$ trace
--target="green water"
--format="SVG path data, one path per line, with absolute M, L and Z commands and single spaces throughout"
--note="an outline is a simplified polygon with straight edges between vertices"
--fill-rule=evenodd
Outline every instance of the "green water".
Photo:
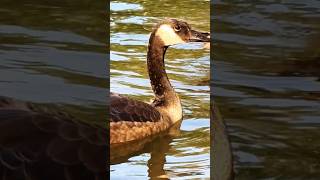
M 123 162 L 115 164 L 111 166 L 111 179 L 117 179 L 129 178 L 132 179 L 146 179 L 150 178 L 163 177 L 182 179 L 196 179 L 194 178 L 209 179 L 210 174 L 209 165 L 210 137 L 209 114 L 210 95 L 209 80 L 210 68 L 209 51 L 202 48 L 203 44 L 197 43 L 190 44 L 176 45 L 168 49 L 166 55 L 165 60 L 167 72 L 176 92 L 181 96 L 184 115 L 179 134 L 172 139 L 161 139 L 147 145 L 146 150 L 131 156 Z M 153 25 L 165 17 L 183 19 L 189 23 L 195 29 L 206 31 L 210 31 L 210 20 L 209 1 L 111 1 L 111 29 L 110 40 L 111 54 L 110 70 L 111 74 L 110 81 L 110 85 L 111 91 L 144 101 L 149 102 L 154 97 L 150 87 L 146 65 L 146 53 L 149 35 Z
M 214 38 L 214 63 L 213 84 L 214 98 L 228 126 L 231 137 L 235 164 L 236 179 L 320 179 L 320 144 L 319 140 L 320 132 L 320 105 L 319 100 L 320 85 L 319 42 L 320 2 L 312 0 L 300 1 L 291 1 L 243 1 L 239 2 L 213 1 L 213 17 L 212 15 Z

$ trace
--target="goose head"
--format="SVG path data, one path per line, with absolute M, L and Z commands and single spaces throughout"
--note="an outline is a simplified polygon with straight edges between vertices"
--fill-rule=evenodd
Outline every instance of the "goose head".
M 210 42 L 210 33 L 197 31 L 192 29 L 190 25 L 186 22 L 175 19 L 167 19 L 157 25 L 154 30 L 155 34 L 156 38 L 157 37 L 163 42 L 164 46 L 169 46 L 182 43 L 195 42 Z

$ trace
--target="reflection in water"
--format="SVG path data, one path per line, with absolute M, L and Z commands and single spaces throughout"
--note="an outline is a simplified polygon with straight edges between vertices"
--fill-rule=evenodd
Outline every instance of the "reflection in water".
M 284 2 L 272 1 L 246 1 L 230 2 L 218 1 L 214 2 L 213 30 L 215 39 L 214 50 L 214 99 L 227 123 L 233 150 L 235 163 L 235 171 L 237 179 L 319 179 L 320 175 L 319 146 L 320 109 L 319 96 L 320 89 L 319 76 L 319 35 L 319 1 L 308 0 L 304 1 L 288 1 Z
M 180 97 L 184 115 L 180 130 L 180 135 L 169 140 L 159 138 L 159 139 L 146 144 L 143 148 L 150 150 L 141 152 L 133 154 L 124 159 L 122 163 L 118 163 L 111 165 L 111 178 L 118 179 L 124 178 L 139 179 L 155 178 L 164 175 L 169 178 L 194 179 L 208 179 L 210 170 L 209 159 L 210 139 L 209 122 L 209 102 L 210 102 L 208 81 L 210 64 L 208 50 L 203 50 L 203 44 L 199 43 L 194 43 L 185 45 L 176 45 L 171 47 L 167 50 L 165 59 L 166 70 L 173 86 Z M 135 1 L 111 1 L 111 33 L 110 42 L 111 50 L 110 54 L 111 58 L 110 68 L 111 74 L 110 82 L 111 86 L 111 91 L 119 93 L 134 99 L 149 102 L 153 97 L 148 76 L 146 64 L 146 52 L 148 43 L 149 35 L 153 25 L 165 17 L 169 17 L 178 19 L 182 19 L 192 25 L 192 28 L 204 31 L 209 31 L 209 21 L 210 14 L 208 1 L 197 1 L 197 3 L 190 3 L 190 1 L 147 1 L 143 0 Z
M 148 175 L 151 179 L 156 178 L 167 178 L 169 177 L 166 172 L 164 168 L 166 161 L 166 155 L 171 147 L 170 143 L 172 142 L 173 138 L 179 135 L 180 129 L 181 121 L 180 121 L 165 132 L 162 133 L 155 136 L 148 137 L 141 140 L 131 142 L 123 144 L 115 144 L 111 145 L 110 150 L 110 163 L 111 165 L 128 162 L 129 158 L 140 155 L 146 153 L 150 153 L 150 157 L 147 162 L 148 170 Z

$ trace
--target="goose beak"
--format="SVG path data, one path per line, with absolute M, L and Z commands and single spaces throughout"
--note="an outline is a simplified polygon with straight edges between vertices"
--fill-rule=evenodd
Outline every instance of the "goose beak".
M 211 38 L 210 40 L 210 33 L 208 32 L 201 32 L 193 30 L 191 30 L 191 36 L 189 40 L 189 42 L 210 42 Z

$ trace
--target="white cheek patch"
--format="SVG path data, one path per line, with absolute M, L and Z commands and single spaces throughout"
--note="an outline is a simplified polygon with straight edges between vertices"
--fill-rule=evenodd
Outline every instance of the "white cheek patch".
M 156 33 L 156 36 L 160 37 L 163 42 L 164 42 L 165 46 L 172 45 L 180 43 L 185 43 L 185 41 L 184 41 L 178 36 L 170 25 L 162 24 L 158 29 Z

